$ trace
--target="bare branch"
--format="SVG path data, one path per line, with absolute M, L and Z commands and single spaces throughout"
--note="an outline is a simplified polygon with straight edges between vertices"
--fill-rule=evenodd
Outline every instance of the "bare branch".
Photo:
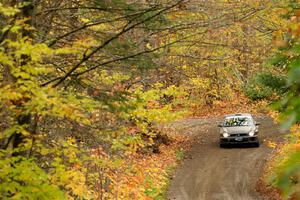
M 203 34 L 207 32 L 207 30 L 199 32 L 197 32 L 187 36 L 174 41 L 161 46 L 155 48 L 142 51 L 132 54 L 123 57 L 117 58 L 103 62 L 100 63 L 83 71 L 78 73 L 71 74 L 68 76 L 79 76 L 96 69 L 101 66 L 107 65 L 112 63 L 120 61 L 125 60 L 139 56 L 145 54 L 151 53 L 175 44 L 183 41 L 188 38 L 193 37 L 196 35 Z M 50 80 L 40 85 L 41 86 L 46 86 L 58 80 L 60 80 L 65 77 L 64 76 L 60 76 Z
M 149 9 L 134 13 L 126 15 L 112 19 L 107 20 L 103 20 L 91 23 L 87 23 L 83 25 L 82 26 L 70 31 L 70 32 L 64 34 L 55 38 L 48 42 L 48 46 L 50 47 L 54 45 L 60 40 L 73 34 L 80 31 L 90 27 L 96 26 L 102 24 L 114 22 L 120 21 L 127 18 L 138 16 L 142 14 L 144 14 L 148 12 L 154 11 L 156 10 L 156 6 L 150 8 Z
M 57 87 L 60 84 L 76 70 L 82 64 L 86 61 L 90 59 L 94 54 L 116 39 L 123 34 L 127 32 L 137 26 L 152 19 L 166 11 L 173 8 L 185 0 L 179 0 L 179 1 L 172 5 L 160 10 L 160 11 L 132 25 L 128 26 L 127 25 L 118 33 L 114 36 L 110 38 L 93 50 L 88 54 L 83 57 L 81 61 L 77 63 L 74 67 L 65 74 L 57 83 L 53 85 L 53 87 Z

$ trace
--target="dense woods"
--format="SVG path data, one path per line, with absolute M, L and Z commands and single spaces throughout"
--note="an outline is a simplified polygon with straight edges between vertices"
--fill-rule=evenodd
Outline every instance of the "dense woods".
M 205 108 L 224 107 L 232 102 L 237 103 L 263 100 L 269 102 L 284 100 L 284 104 L 277 106 L 287 121 L 287 127 L 299 122 L 299 10 L 298 1 L 244 0 L 204 0 L 137 0 L 1 0 L 0 5 L 0 109 L 0 148 L 0 199 L 163 199 L 168 173 L 182 155 L 180 149 L 185 143 L 185 138 L 179 135 L 170 135 L 161 125 L 183 117 L 200 114 Z M 290 180 L 285 178 L 299 172 L 298 151 L 289 160 L 287 175 L 282 178 L 286 181 L 282 186 L 280 177 L 273 181 L 285 189 L 286 194 L 290 194 Z

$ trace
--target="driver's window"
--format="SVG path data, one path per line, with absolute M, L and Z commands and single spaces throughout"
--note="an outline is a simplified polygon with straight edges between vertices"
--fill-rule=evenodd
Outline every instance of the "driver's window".
M 242 120 L 241 118 L 241 125 L 248 125 L 248 119 L 247 118 L 243 118 Z

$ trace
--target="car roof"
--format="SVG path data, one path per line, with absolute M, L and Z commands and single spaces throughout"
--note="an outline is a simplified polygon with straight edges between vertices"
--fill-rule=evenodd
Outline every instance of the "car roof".
M 249 113 L 236 113 L 234 114 L 229 114 L 225 116 L 226 118 L 229 117 L 240 117 L 238 116 L 247 117 L 251 117 L 253 116 Z

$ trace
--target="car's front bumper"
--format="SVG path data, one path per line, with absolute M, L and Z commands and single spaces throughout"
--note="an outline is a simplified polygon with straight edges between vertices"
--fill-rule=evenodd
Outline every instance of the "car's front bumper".
M 256 143 L 258 142 L 258 138 L 255 134 L 255 136 L 247 136 L 231 137 L 220 137 L 220 144 L 245 144 Z

